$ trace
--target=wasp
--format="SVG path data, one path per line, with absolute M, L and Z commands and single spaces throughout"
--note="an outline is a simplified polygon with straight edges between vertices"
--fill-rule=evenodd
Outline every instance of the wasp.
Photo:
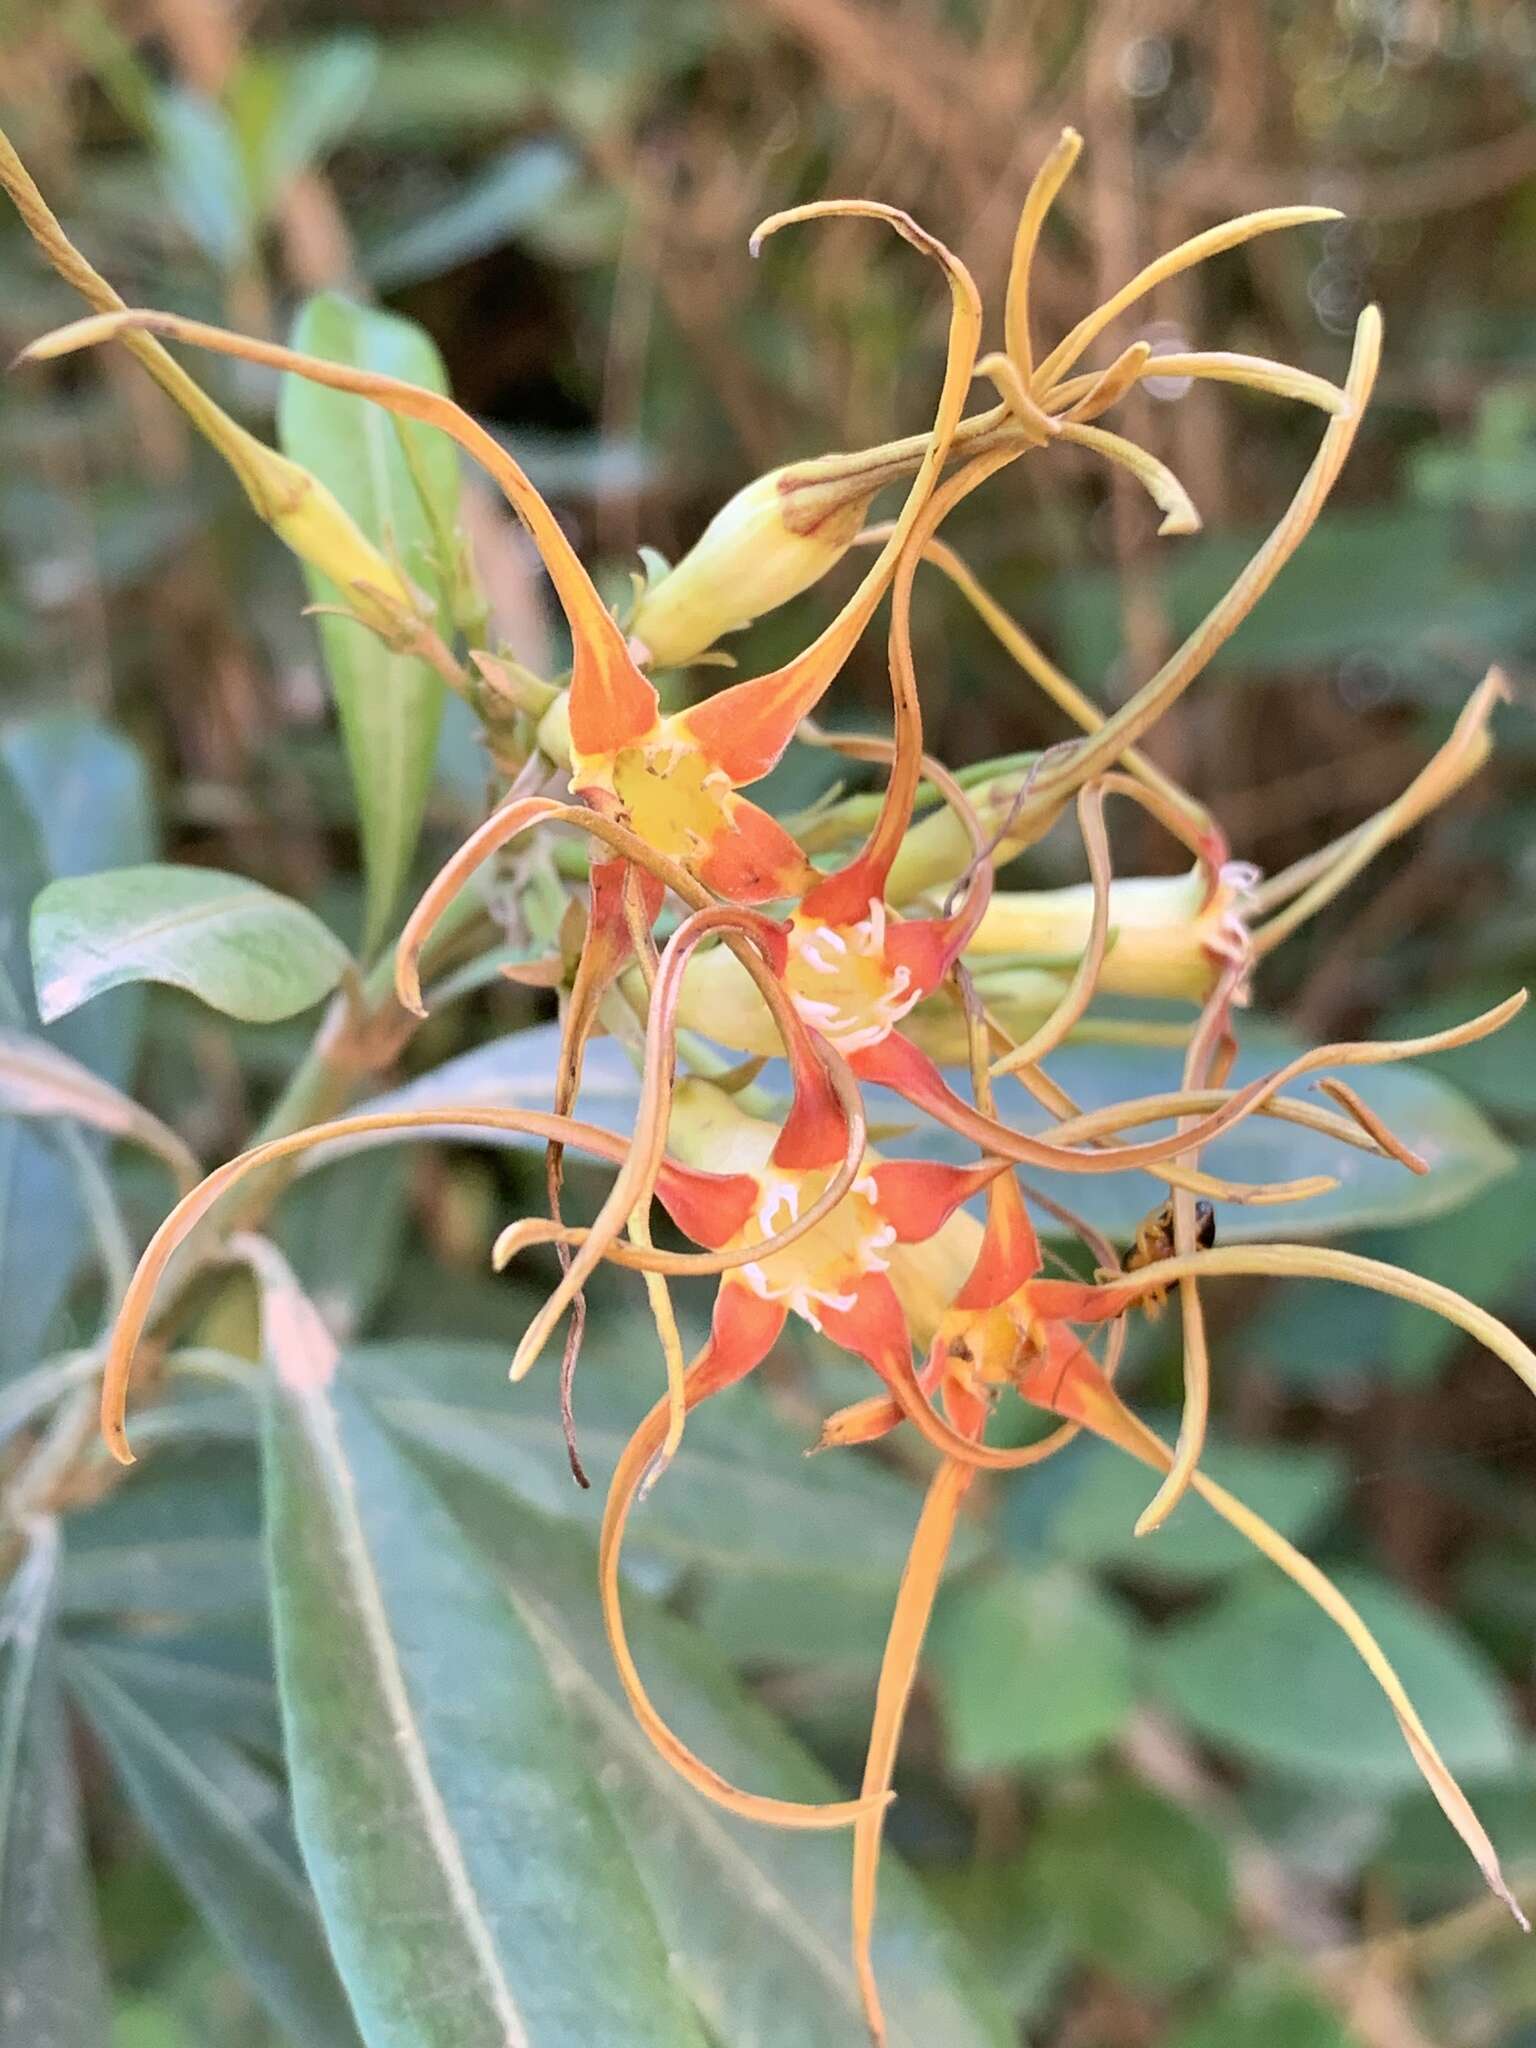
M 1135 1271 L 1172 1257 L 1175 1251 L 1173 1202 L 1169 1200 L 1145 1218 L 1137 1230 L 1133 1245 L 1123 1261 L 1125 1271 Z M 1215 1213 L 1210 1201 L 1200 1200 L 1195 1204 L 1195 1244 L 1200 1249 L 1210 1249 L 1216 1241 Z M 1141 1298 L 1140 1304 L 1150 1320 L 1159 1316 L 1166 1301 L 1167 1288 L 1148 1291 Z

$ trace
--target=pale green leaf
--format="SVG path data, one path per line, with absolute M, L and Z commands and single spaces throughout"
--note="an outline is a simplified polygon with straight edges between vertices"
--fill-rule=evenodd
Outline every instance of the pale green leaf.
M 365 248 L 363 262 L 369 277 L 385 291 L 435 276 L 513 241 L 523 227 L 554 207 L 573 180 L 577 162 L 570 148 L 549 139 L 518 143 L 483 166 L 470 181 L 457 180 L 448 201 L 395 228 Z
M 1069 1788 L 1037 1823 L 1027 1859 L 1036 1911 L 1060 1919 L 1077 1956 L 1131 1986 L 1173 1991 L 1213 1967 L 1225 1952 L 1233 1931 L 1233 1902 L 1225 1853 L 1219 1838 L 1184 1810 L 1134 1782 L 1110 1780 Z
M 54 1668 L 56 1652 L 51 1630 L 58 1554 L 57 1530 L 51 1523 L 35 1525 L 21 1562 L 0 1598 L 0 2043 L 6 2048 L 99 2048 L 107 2036 L 107 2004 L 67 1719 Z
M 614 1671 L 597 1601 L 594 1552 L 578 1532 L 548 1522 L 481 1477 L 458 1473 L 444 1495 L 498 1570 L 515 1607 L 538 1637 L 567 1710 L 573 1714 L 641 1874 L 675 1966 L 717 2040 L 773 2048 L 858 2043 L 865 2039 L 848 1952 L 848 1850 L 845 1836 L 770 1829 L 725 1814 L 683 1783 L 635 1723 Z M 658 1709 L 691 1747 L 734 1783 L 778 1797 L 816 1801 L 846 1795 L 773 1716 L 743 1691 L 713 1642 L 630 1590 L 625 1609 L 632 1647 Z M 1012 2037 L 973 1958 L 894 1853 L 887 1850 L 882 1866 L 875 1953 L 894 2048 L 1002 2048 Z M 680 1471 L 668 1471 L 636 1517 L 636 1530 Z
M 597 2041 L 676 2048 L 700 2042 L 621 1840 L 594 1787 L 533 1639 L 448 1515 L 348 1386 L 327 1383 L 308 1355 L 272 1387 L 265 1438 L 276 1648 L 299 1833 L 338 1960 L 369 2048 L 479 2048 L 492 2042 L 578 2048 Z
M 1049 1478 L 1040 1475 L 1051 1495 L 1037 1510 L 1024 1487 L 1010 1495 L 1004 1511 L 1021 1554 L 1038 1556 L 1040 1549 L 1076 1562 L 1177 1581 L 1205 1579 L 1244 1566 L 1254 1559 L 1252 1547 L 1192 1491 L 1157 1532 L 1139 1539 L 1133 1529 L 1154 1487 L 1145 1469 L 1111 1446 L 1080 1440 L 1055 1460 Z M 1320 1447 L 1233 1444 L 1215 1435 L 1202 1456 L 1202 1468 L 1293 1541 L 1302 1542 L 1338 1509 L 1347 1478 L 1341 1457 Z
M 184 989 L 217 1010 L 247 1022 L 274 1022 L 311 1008 L 334 988 L 348 965 L 346 949 L 309 909 L 246 878 L 202 868 L 150 865 L 62 879 L 49 884 L 36 899 L 32 916 L 32 949 L 40 1012 L 46 1022 L 65 1015 L 101 992 L 131 982 L 154 981 Z
M 1060 1566 L 1027 1572 L 1015 1566 L 956 1585 L 941 1595 L 931 1628 L 928 1653 L 944 1715 L 951 1759 L 958 1771 L 974 1773 L 1067 1762 L 1099 1750 L 1122 1726 L 1133 1704 L 1131 1627 L 1121 1611 L 1084 1576 Z
M 458 526 L 458 457 L 448 439 L 416 423 L 398 420 L 370 402 L 290 376 L 282 381 L 278 420 L 282 449 L 326 484 L 369 537 L 434 601 L 441 601 L 446 561 Z M 326 665 L 337 702 L 357 800 L 367 884 L 364 951 L 372 952 L 382 939 L 415 849 L 433 770 L 444 685 L 435 671 L 421 659 L 393 652 L 353 620 L 326 614 L 318 621 Z M 441 359 L 426 333 L 404 320 L 324 293 L 305 304 L 290 339 L 297 350 L 396 376 L 444 393 L 448 386 Z M 341 604 L 343 593 L 317 572 L 308 573 L 311 596 L 322 605 Z
M 349 2048 L 357 2040 L 309 1888 L 293 1857 L 276 1848 L 265 1825 L 274 1801 L 252 1800 L 246 1780 L 250 1767 L 215 1740 L 178 1741 L 99 1661 L 71 1650 L 64 1665 L 70 1690 L 93 1726 L 142 1822 L 173 1873 L 275 2018 L 304 2048 Z

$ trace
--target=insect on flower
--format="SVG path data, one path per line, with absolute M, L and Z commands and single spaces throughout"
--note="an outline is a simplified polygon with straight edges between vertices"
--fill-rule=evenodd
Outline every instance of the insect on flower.
M 1151 1212 L 1138 1228 L 1133 1244 L 1124 1261 L 1124 1271 L 1134 1272 L 1176 1256 L 1174 1203 L 1170 1200 Z M 1216 1242 L 1216 1215 L 1211 1202 L 1196 1201 L 1194 1215 L 1195 1249 L 1210 1250 Z M 1141 1295 L 1139 1305 L 1149 1320 L 1154 1320 L 1161 1314 L 1166 1298 L 1165 1291 L 1155 1290 Z

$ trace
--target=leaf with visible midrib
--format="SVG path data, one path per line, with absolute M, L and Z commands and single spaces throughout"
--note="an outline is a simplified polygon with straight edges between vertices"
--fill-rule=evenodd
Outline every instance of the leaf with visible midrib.
M 218 1759 L 228 1755 L 222 1778 L 236 1784 L 251 1769 L 239 1752 L 206 1737 L 197 1746 L 176 1738 L 88 1651 L 71 1650 L 64 1661 L 69 1688 L 103 1744 L 140 1818 L 169 1866 L 274 2017 L 305 2048 L 355 2048 L 356 2036 L 304 1875 L 256 1826 L 226 1781 L 221 1781 Z
M 620 1688 L 600 1617 L 593 1548 L 576 1530 L 549 1522 L 482 1478 L 459 1471 L 445 1498 L 498 1570 L 514 1605 L 540 1641 L 560 1694 L 581 1729 L 601 1785 L 630 1846 L 677 1969 L 717 2038 L 763 2048 L 856 2047 L 867 2039 L 849 1956 L 849 1849 L 846 1835 L 774 1829 L 734 1818 L 685 1785 L 639 1727 Z M 624 1595 L 631 1646 L 660 1712 L 694 1749 L 733 1782 L 777 1797 L 818 1801 L 841 1796 L 828 1775 L 779 1721 L 746 1694 L 725 1660 L 704 1635 L 631 1590 Z M 889 1849 L 882 1862 L 874 1957 L 886 2004 L 891 2048 L 997 2048 L 1014 2039 L 976 1958 Z M 634 1518 L 637 1537 L 643 1536 L 644 1506 Z
M 11 2048 L 99 2048 L 109 2032 L 104 1978 L 98 1946 L 67 1722 L 53 1666 L 52 1618 L 58 1554 L 57 1528 L 47 1523 L 37 1531 L 0 1604 L 0 2042 Z
M 312 1007 L 336 986 L 349 961 L 345 947 L 305 906 L 245 878 L 209 869 L 152 864 L 57 880 L 41 890 L 32 908 L 31 937 L 39 1010 L 45 1022 L 61 1017 L 107 989 L 141 980 L 182 988 L 223 1013 L 248 1022 L 276 1022 Z
M 367 629 L 347 618 L 322 614 L 319 625 L 326 666 L 335 695 L 356 793 L 366 872 L 365 954 L 379 945 L 414 852 L 432 776 L 444 689 L 438 674 L 422 659 L 392 652 Z M 369 538 L 382 547 L 435 603 L 442 595 L 442 552 L 458 526 L 459 468 L 453 445 L 440 433 L 393 416 L 366 400 L 288 375 L 282 382 L 277 418 L 282 449 L 327 485 Z M 399 377 L 446 394 L 447 374 L 432 340 L 412 323 L 327 293 L 307 301 L 289 339 L 300 352 Z M 344 604 L 344 594 L 319 572 L 306 572 L 312 598 L 322 605 Z
M 621 1839 L 592 1782 L 536 1643 L 442 1506 L 349 1386 L 323 1383 L 323 1367 L 272 1384 L 264 1437 L 276 1649 L 299 1834 L 339 1964 L 369 2048 L 593 2048 L 703 2048 Z

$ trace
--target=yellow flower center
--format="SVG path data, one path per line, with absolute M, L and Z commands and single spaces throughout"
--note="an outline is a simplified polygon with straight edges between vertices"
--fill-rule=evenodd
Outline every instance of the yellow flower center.
M 796 1008 L 805 1021 L 847 1054 L 880 1043 L 921 996 L 904 964 L 891 969 L 885 958 L 887 913 L 885 902 L 873 900 L 868 917 L 857 924 L 831 927 L 797 915 L 792 921 L 785 980 Z
M 826 1218 L 792 1245 L 740 1268 L 743 1279 L 764 1299 L 782 1302 L 820 1331 L 818 1308 L 847 1309 L 853 1307 L 858 1282 L 866 1273 L 887 1271 L 889 1260 L 883 1255 L 895 1241 L 895 1231 L 879 1214 L 875 1181 L 869 1175 L 859 1179 Z M 744 1244 L 785 1230 L 818 1198 L 833 1176 L 830 1170 L 774 1172 L 763 1179 L 759 1206 L 736 1241 Z
M 623 749 L 612 763 L 611 785 L 634 832 L 652 847 L 687 865 L 707 850 L 728 822 L 724 803 L 731 786 L 698 750 L 666 741 Z
M 1037 1349 L 1030 1319 L 1016 1298 L 982 1312 L 953 1308 L 942 1318 L 938 1334 L 954 1364 L 971 1383 L 994 1385 L 1006 1384 L 1026 1357 Z

